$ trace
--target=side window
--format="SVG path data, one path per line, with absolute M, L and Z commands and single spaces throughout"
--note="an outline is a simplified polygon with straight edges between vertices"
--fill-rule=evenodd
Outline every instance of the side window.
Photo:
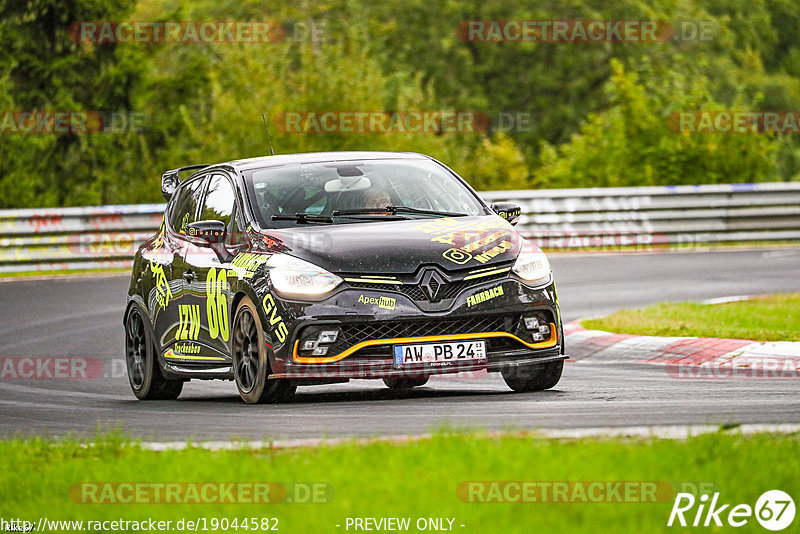
M 233 188 L 229 180 L 225 177 L 221 175 L 212 176 L 210 185 L 201 211 L 200 220 L 218 220 L 224 222 L 229 228 L 235 204 L 235 196 Z
M 172 228 L 177 232 L 185 234 L 185 228 L 187 224 L 196 221 L 195 216 L 196 211 L 203 189 L 203 185 L 207 182 L 207 178 L 198 178 L 185 183 L 178 190 L 170 211 L 169 221 Z

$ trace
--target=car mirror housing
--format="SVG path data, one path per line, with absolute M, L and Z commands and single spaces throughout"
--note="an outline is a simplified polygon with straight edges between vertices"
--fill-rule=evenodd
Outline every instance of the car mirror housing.
M 177 170 L 172 170 L 164 173 L 161 180 L 161 189 L 162 195 L 168 202 L 179 186 L 180 180 Z
M 514 202 L 499 202 L 491 204 L 491 209 L 500 216 L 508 221 L 512 225 L 516 225 L 519 221 L 521 214 L 521 206 Z
M 186 235 L 190 237 L 196 237 L 210 244 L 221 243 L 225 241 L 227 233 L 226 225 L 222 221 L 214 220 L 205 220 L 188 224 L 186 228 Z
M 169 202 L 181 182 L 180 173 L 186 171 L 195 171 L 210 166 L 206 164 L 197 164 L 166 171 L 162 174 L 161 187 L 162 196 Z

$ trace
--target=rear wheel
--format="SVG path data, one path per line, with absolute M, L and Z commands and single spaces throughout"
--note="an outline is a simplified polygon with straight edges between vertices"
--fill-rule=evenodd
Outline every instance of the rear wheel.
M 270 357 L 272 353 L 272 348 L 264 332 L 255 306 L 249 297 L 244 297 L 238 307 L 235 318 L 233 334 L 233 350 L 232 357 L 235 382 L 241 398 L 247 403 L 274 403 L 290 400 L 297 388 L 287 380 L 279 379 L 268 379 L 270 372 Z
M 392 389 L 408 389 L 425 385 L 428 381 L 429 377 L 416 378 L 384 378 L 383 380 L 386 386 Z
M 502 375 L 504 380 L 509 387 L 516 392 L 529 392 L 540 391 L 552 388 L 558 383 L 561 377 L 563 369 L 563 360 L 545 363 L 511 368 L 503 370 Z
M 149 330 L 145 326 L 144 319 L 138 307 L 133 307 L 126 320 L 126 335 L 125 339 L 126 363 L 130 386 L 136 397 L 141 400 L 176 400 L 182 391 L 183 381 L 166 379 L 162 374 L 157 361 L 155 346 Z

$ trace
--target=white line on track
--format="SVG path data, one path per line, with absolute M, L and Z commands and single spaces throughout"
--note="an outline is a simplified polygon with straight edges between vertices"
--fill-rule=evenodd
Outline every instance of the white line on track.
M 597 437 L 624 437 L 674 439 L 686 439 L 690 437 L 722 431 L 720 425 L 666 425 L 662 426 L 604 427 L 568 429 L 542 429 L 530 432 L 512 433 L 488 432 L 489 437 L 508 435 L 527 436 L 533 438 L 575 439 Z M 314 447 L 327 446 L 349 443 L 360 444 L 382 442 L 412 442 L 433 439 L 431 433 L 414 436 L 390 436 L 357 439 L 345 438 L 326 439 L 322 438 L 264 441 L 224 441 L 190 442 L 183 441 L 165 442 L 144 442 L 140 444 L 144 449 L 155 451 L 182 450 L 190 447 L 211 450 L 222 450 Z M 722 430 L 727 433 L 744 435 L 763 432 L 787 434 L 800 433 L 800 424 L 745 424 Z

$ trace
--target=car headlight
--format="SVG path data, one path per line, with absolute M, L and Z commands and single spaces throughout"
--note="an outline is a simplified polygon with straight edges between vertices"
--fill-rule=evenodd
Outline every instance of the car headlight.
M 523 250 L 518 257 L 512 269 L 515 274 L 527 282 L 535 285 L 544 284 L 550 281 L 551 275 L 551 268 L 548 260 L 544 252 L 535 247 L 532 251 L 525 249 L 529 247 L 523 247 Z
M 272 284 L 276 291 L 287 295 L 310 296 L 318 296 L 330 292 L 344 281 L 339 277 L 309 262 L 284 254 L 274 254 L 267 262 Z

